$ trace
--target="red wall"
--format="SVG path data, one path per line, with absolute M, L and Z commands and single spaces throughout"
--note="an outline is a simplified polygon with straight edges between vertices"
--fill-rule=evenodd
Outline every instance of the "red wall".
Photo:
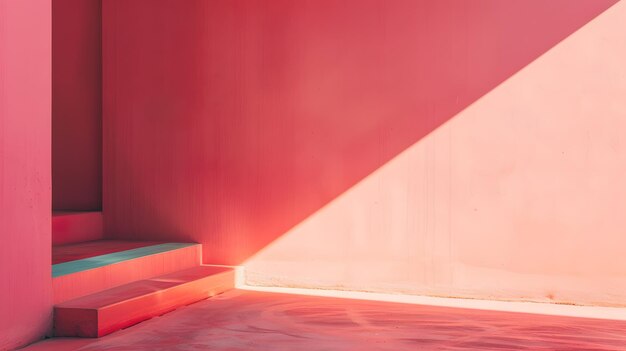
M 445 240 L 452 235 L 445 223 L 455 222 L 454 233 L 463 239 L 473 235 L 483 243 L 492 239 L 464 229 L 464 221 L 470 221 L 472 228 L 490 228 L 489 216 L 477 218 L 452 215 L 463 208 L 448 202 L 441 210 L 434 201 L 451 197 L 451 183 L 441 191 L 431 165 L 451 150 L 433 147 L 401 168 L 405 178 L 384 178 L 372 184 L 381 193 L 392 192 L 392 200 L 380 203 L 377 197 L 359 197 L 370 206 L 352 212 L 348 206 L 326 220 L 307 237 L 290 236 L 288 248 L 261 256 L 330 205 L 340 196 L 480 98 L 608 8 L 615 1 L 580 0 L 468 1 L 455 0 L 435 1 L 238 1 L 110 0 L 103 7 L 104 199 L 105 229 L 109 236 L 133 239 L 196 241 L 204 244 L 204 262 L 248 265 L 251 283 L 435 294 L 429 287 L 440 286 L 438 294 L 484 296 L 489 290 L 481 288 L 490 274 L 470 273 L 465 281 L 452 247 L 458 242 Z M 512 133 L 508 125 L 481 125 L 480 133 L 465 143 L 480 143 L 485 138 Z M 487 269 L 511 271 L 506 256 L 513 247 L 493 247 L 502 252 L 487 263 Z M 516 283 L 497 297 L 527 298 Z M 444 257 L 432 258 L 432 244 L 448 246 Z M 538 272 L 544 282 L 563 272 Z M 431 223 L 428 218 L 434 211 L 448 214 Z M 533 149 L 532 137 L 515 147 Z M 544 294 L 539 288 L 529 291 L 531 299 Z M 524 212 L 520 220 L 533 221 L 532 212 Z M 491 193 L 495 189 L 477 187 L 471 191 Z M 488 256 L 489 246 L 484 246 L 475 254 Z M 498 149 L 500 140 L 496 139 L 486 151 Z M 485 160 L 479 152 L 464 156 Z M 523 203 L 506 211 L 523 211 Z M 458 241 L 472 246 L 471 238 Z M 380 214 L 385 220 L 369 221 Z M 556 168 L 567 175 L 567 168 Z M 394 188 L 403 183 L 409 188 Z
M 101 0 L 54 0 L 52 10 L 53 21 L 52 40 L 53 45 L 52 58 L 53 79 L 52 86 L 52 116 L 53 120 L 52 137 L 53 162 L 52 167 L 53 191 L 53 209 L 58 210 L 97 210 L 101 209 L 102 169 L 102 111 L 101 46 Z
M 51 207 L 50 181 L 51 90 L 51 71 L 50 60 L 51 54 L 50 29 L 51 8 L 49 0 L 0 0 L 0 242 L 0 350 L 11 349 L 43 337 L 51 321 L 51 306 L 50 225 Z

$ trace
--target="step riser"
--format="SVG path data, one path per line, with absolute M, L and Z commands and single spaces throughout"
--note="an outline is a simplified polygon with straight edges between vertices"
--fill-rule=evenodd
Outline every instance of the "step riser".
M 54 305 L 76 298 L 139 280 L 146 279 L 197 266 L 201 263 L 201 245 L 195 245 L 174 250 L 132 259 L 96 268 L 74 273 L 53 278 L 53 297 Z
M 78 212 L 80 213 L 61 214 L 57 213 L 52 216 L 52 246 L 91 241 L 103 239 L 103 223 L 102 212 Z
M 149 294 L 119 302 L 99 309 L 75 308 L 59 306 L 55 307 L 55 335 L 67 337 L 100 337 L 133 325 L 145 320 L 155 317 L 192 303 L 203 300 L 234 288 L 235 282 L 235 271 L 230 269 L 222 272 Z

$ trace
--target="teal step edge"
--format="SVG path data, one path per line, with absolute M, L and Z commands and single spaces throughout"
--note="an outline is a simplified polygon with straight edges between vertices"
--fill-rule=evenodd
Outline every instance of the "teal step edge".
M 97 256 L 52 265 L 52 277 L 54 278 L 83 271 L 106 266 L 129 260 L 183 248 L 196 245 L 196 243 L 166 243 L 162 244 L 148 246 Z

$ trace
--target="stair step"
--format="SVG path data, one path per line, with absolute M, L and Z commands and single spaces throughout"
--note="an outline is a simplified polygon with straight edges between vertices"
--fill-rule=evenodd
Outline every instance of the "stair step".
M 234 288 L 235 280 L 234 268 L 215 266 L 199 266 L 150 279 L 142 280 L 72 300 L 56 305 L 54 309 L 54 320 L 55 336 L 72 337 L 100 337 L 178 308 L 213 296 Z
M 86 212 L 70 211 L 54 211 L 52 217 L 52 245 L 62 245 L 88 241 L 99 240 L 103 238 L 103 225 L 102 212 L 90 211 Z
M 58 267 L 66 267 L 76 265 L 74 264 L 55 266 L 62 263 L 80 260 L 97 256 L 116 253 L 148 246 L 163 244 L 162 242 L 132 241 L 110 240 L 100 240 L 96 241 L 84 242 L 65 245 L 52 246 L 52 264 L 55 265 L 53 275 L 63 275 L 62 269 Z M 67 273 L 67 267 L 64 272 Z
M 72 299 L 133 282 L 158 276 L 194 267 L 201 265 L 201 245 L 194 243 L 167 243 L 108 241 L 107 240 L 72 245 L 62 248 L 56 247 L 53 252 L 53 260 L 62 261 L 62 258 L 74 255 L 82 258 L 52 265 L 54 303 L 58 304 Z

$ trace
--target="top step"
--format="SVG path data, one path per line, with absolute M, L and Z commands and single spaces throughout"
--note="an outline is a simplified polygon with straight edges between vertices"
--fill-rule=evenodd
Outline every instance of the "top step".
M 103 240 L 99 241 L 53 247 L 53 261 L 58 263 L 52 265 L 54 304 L 58 303 L 128 283 L 198 266 L 201 262 L 201 245 L 194 243 L 167 243 L 120 241 Z
M 88 211 L 54 211 L 52 215 L 52 246 L 98 240 L 103 239 L 103 225 L 102 212 Z
M 125 251 L 156 245 L 163 244 L 162 242 L 134 241 L 110 240 L 97 240 L 72 244 L 52 246 L 52 264 L 55 265 L 72 261 L 76 261 L 103 255 L 112 254 L 116 256 Z M 53 271 L 53 276 L 59 275 Z M 56 267 L 63 267 L 64 265 Z

